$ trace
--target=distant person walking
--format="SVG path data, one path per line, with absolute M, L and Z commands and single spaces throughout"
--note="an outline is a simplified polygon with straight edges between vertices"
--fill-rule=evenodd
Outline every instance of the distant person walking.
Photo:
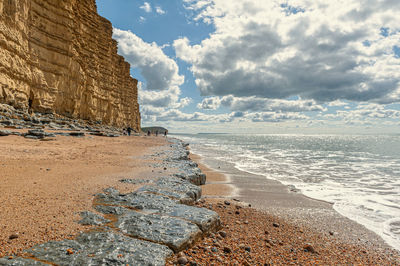
M 155 135 L 158 136 L 158 130 L 156 130 Z
M 150 130 L 147 131 L 147 136 L 150 136 L 151 134 Z
M 164 137 L 167 137 L 168 130 L 165 130 L 164 133 Z
M 133 128 L 129 127 L 127 129 L 128 136 L 132 135 L 131 134 L 132 129 Z

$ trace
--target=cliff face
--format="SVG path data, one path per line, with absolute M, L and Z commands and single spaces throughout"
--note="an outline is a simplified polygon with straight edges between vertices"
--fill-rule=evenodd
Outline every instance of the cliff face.
M 110 22 L 98 15 L 95 0 L 0 0 L 0 103 L 6 103 L 21 109 L 31 109 L 41 112 L 53 112 L 70 117 L 97 121 L 101 121 L 106 124 L 118 126 L 130 126 L 136 130 L 140 130 L 140 115 L 137 100 L 137 81 L 130 76 L 130 66 L 121 56 L 117 55 L 117 43 L 112 38 L 112 26 Z

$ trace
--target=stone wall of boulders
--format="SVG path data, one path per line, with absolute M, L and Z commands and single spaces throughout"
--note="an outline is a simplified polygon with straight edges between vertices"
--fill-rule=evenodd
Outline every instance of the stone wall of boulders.
M 92 225 L 91 230 L 83 233 L 73 240 L 55 241 L 42 244 L 25 251 L 22 256 L 0 258 L 0 265 L 44 265 L 48 264 L 57 265 L 164 265 L 167 258 L 173 254 L 189 247 L 206 235 L 220 229 L 220 219 L 217 213 L 211 210 L 194 206 L 201 196 L 201 189 L 198 185 L 205 184 L 205 177 L 194 162 L 190 161 L 188 157 L 187 144 L 172 138 L 169 148 L 151 155 L 163 161 L 153 167 L 163 167 L 173 169 L 176 174 L 147 180 L 130 179 L 126 178 L 120 181 L 125 183 L 144 184 L 141 188 L 131 193 L 123 194 L 113 188 L 108 188 L 95 196 L 94 207 L 101 215 L 86 211 L 81 213 L 82 219 L 80 223 L 86 225 Z
M 83 136 L 86 134 L 92 135 L 113 137 L 120 136 L 124 132 L 119 128 L 102 124 L 99 122 L 77 119 L 73 119 L 55 114 L 45 114 L 37 112 L 30 113 L 25 110 L 19 110 L 9 105 L 4 104 L 0 104 L 0 127 L 5 128 L 0 130 L 0 136 L 16 135 L 34 139 L 43 139 L 53 137 L 57 135 L 73 136 L 78 137 Z M 14 129 L 20 130 L 21 129 L 28 129 L 28 132 L 22 133 L 19 131 L 15 131 Z M 44 132 L 44 129 L 52 132 Z

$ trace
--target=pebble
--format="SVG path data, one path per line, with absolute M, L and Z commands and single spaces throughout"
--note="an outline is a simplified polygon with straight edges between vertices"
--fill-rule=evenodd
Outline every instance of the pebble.
M 69 255 L 75 254 L 74 253 L 74 251 L 70 248 L 66 250 L 66 254 Z
M 15 239 L 19 237 L 17 234 L 11 234 L 9 237 L 10 241 L 11 240 Z
M 178 261 L 177 259 L 178 264 L 183 265 L 184 265 L 188 263 L 188 259 L 184 256 L 182 256 L 178 258 Z
M 308 252 L 315 253 L 316 253 L 316 252 L 312 245 L 311 244 L 307 244 L 303 247 L 304 251 Z
M 244 251 L 251 252 L 251 247 L 250 246 L 246 246 L 244 249 L 246 250 Z
M 213 252 L 218 252 L 218 248 L 214 247 L 212 247 L 211 250 Z
M 223 250 L 225 253 L 231 253 L 232 252 L 231 248 L 227 247 L 224 247 Z
M 277 223 L 273 223 L 273 226 L 277 228 L 279 228 L 281 226 Z
M 241 213 L 239 211 L 235 211 L 235 215 L 236 213 L 237 215 Z
M 224 201 L 225 206 L 226 205 L 230 205 L 231 203 L 228 201 Z
M 245 219 L 244 224 L 248 224 L 249 223 L 247 219 L 246 221 Z
M 225 231 L 219 231 L 219 235 L 224 238 L 228 235 L 227 234 Z

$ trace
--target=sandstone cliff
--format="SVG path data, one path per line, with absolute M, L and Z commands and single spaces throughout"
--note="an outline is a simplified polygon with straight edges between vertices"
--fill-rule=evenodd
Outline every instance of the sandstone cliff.
M 130 66 L 121 56 L 117 55 L 117 43 L 112 38 L 112 26 L 110 22 L 98 15 L 95 0 L 0 0 L 0 103 L 6 103 L 20 109 L 26 109 L 30 108 L 34 111 L 49 113 L 53 112 L 69 117 L 95 121 L 101 121 L 106 124 L 122 127 L 129 126 L 139 131 L 140 127 L 140 115 L 137 100 L 137 81 L 130 76 Z

